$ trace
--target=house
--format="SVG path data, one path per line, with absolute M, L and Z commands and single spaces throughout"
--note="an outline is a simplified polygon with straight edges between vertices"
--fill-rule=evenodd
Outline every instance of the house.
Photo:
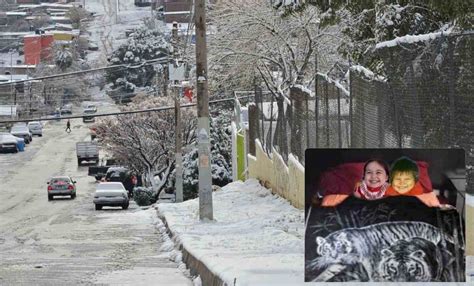
M 16 102 L 16 98 L 24 94 L 25 88 L 25 82 L 20 82 L 13 85 L 7 84 L 3 84 L 13 82 L 26 80 L 31 78 L 27 75 L 0 75 L 0 104 L 6 104 Z
M 0 53 L 3 49 L 7 53 L 9 49 L 14 48 L 12 49 L 17 49 L 23 41 L 24 36 L 33 34 L 35 32 L 0 32 Z
M 17 105 L 0 105 L 0 120 L 16 119 L 17 117 Z

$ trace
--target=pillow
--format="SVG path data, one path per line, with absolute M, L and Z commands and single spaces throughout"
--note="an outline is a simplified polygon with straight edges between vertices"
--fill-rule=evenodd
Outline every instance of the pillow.
M 356 183 L 362 180 L 363 173 L 363 169 L 365 162 L 354 162 L 350 163 L 346 163 L 340 164 L 322 173 L 320 181 L 319 188 L 323 195 L 336 194 L 344 194 L 348 195 L 352 194 Z M 429 163 L 422 161 L 416 161 L 419 171 L 419 181 L 423 189 L 424 193 L 428 193 L 432 191 L 432 184 L 428 172 Z

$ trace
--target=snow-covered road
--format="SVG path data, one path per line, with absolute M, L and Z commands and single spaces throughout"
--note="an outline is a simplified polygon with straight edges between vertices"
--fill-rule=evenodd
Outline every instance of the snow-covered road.
M 26 147 L 26 151 L 16 154 L 0 154 L 0 285 L 68 285 L 104 283 L 109 284 L 150 284 L 150 281 L 160 281 L 164 285 L 188 285 L 192 283 L 172 260 L 175 254 L 172 249 L 162 248 L 163 241 L 167 241 L 167 237 L 162 235 L 157 227 L 161 222 L 157 219 L 154 210 L 141 210 L 133 201 L 128 210 L 113 208 L 95 211 L 91 196 L 95 186 L 95 178 L 87 176 L 87 166 L 78 167 L 75 155 L 75 145 L 77 141 L 89 140 L 88 127 L 79 119 L 71 120 L 72 132 L 68 135 L 64 130 L 66 122 L 50 122 L 44 127 L 44 137 L 35 137 L 32 143 Z M 77 197 L 73 201 L 68 197 L 47 201 L 46 183 L 49 177 L 60 174 L 69 175 L 77 181 Z M 115 110 L 115 106 L 99 106 L 99 113 Z

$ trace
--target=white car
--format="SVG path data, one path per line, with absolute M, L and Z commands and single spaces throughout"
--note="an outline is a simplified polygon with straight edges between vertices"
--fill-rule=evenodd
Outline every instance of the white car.
M 88 104 L 84 106 L 83 113 L 96 113 L 97 111 L 97 106 L 94 104 Z
M 120 206 L 124 209 L 127 209 L 129 206 L 129 200 L 127 191 L 121 182 L 100 182 L 96 187 L 96 192 L 95 190 L 93 201 L 95 205 L 95 210 L 101 210 L 103 206 Z
M 26 144 L 28 144 L 32 141 L 32 137 L 31 133 L 26 125 L 22 126 L 23 125 L 16 125 L 11 128 L 10 133 L 15 136 L 24 139 Z
M 16 139 L 20 139 L 8 133 L 1 133 L 0 136 L 0 151 L 10 151 L 16 153 L 19 151 L 18 144 L 18 140 Z
M 29 122 L 28 125 L 29 131 L 30 131 L 32 135 L 37 135 L 41 137 L 42 137 L 42 132 L 43 128 L 42 124 L 38 121 L 31 121 L 33 122 Z

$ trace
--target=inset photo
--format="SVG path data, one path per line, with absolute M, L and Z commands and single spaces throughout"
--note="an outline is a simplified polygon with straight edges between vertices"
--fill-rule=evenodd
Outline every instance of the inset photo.
M 305 282 L 466 282 L 465 257 L 465 203 L 466 181 L 465 154 L 463 149 L 307 149 L 305 156 L 305 223 Z

